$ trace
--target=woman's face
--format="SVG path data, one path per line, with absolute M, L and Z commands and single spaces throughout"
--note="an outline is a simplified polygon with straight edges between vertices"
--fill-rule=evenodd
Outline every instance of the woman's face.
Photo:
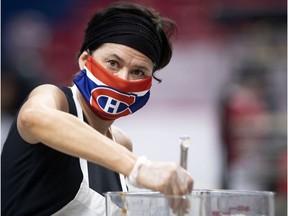
M 134 49 L 124 45 L 112 43 L 105 43 L 99 47 L 99 48 L 92 52 L 92 55 L 96 61 L 109 71 L 115 75 L 123 79 L 131 81 L 143 79 L 152 76 L 154 66 L 152 61 L 146 56 L 140 52 Z M 85 59 L 84 62 L 85 64 Z

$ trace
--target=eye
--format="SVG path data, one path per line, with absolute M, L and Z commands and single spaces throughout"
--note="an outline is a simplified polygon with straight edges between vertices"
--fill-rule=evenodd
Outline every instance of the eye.
M 147 77 L 147 75 L 141 70 L 136 70 L 132 71 L 133 76 L 138 79 L 142 79 Z
M 120 66 L 120 65 L 117 61 L 113 60 L 109 60 L 107 61 L 108 65 L 108 69 L 109 69 L 112 70 L 110 69 L 114 70 L 119 68 Z

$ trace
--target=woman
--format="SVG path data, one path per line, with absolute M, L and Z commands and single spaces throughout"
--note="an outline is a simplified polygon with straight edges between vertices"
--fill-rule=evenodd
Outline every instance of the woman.
M 59 87 L 47 84 L 39 86 L 32 91 L 21 108 L 5 142 L 2 153 L 2 215 L 105 215 L 105 204 L 103 194 L 108 191 L 126 191 L 125 176 L 131 185 L 149 189 L 170 195 L 181 195 L 189 193 L 192 189 L 192 178 L 186 171 L 174 163 L 151 162 L 144 157 L 138 157 L 132 153 L 132 143 L 128 136 L 118 128 L 112 125 L 116 119 L 133 113 L 145 105 L 149 98 L 150 90 L 155 71 L 159 70 L 169 63 L 172 53 L 172 49 L 169 39 L 174 27 L 173 22 L 150 9 L 138 5 L 125 2 L 118 2 L 99 12 L 89 21 L 83 44 L 80 50 L 78 61 L 81 72 L 77 74 L 72 87 Z

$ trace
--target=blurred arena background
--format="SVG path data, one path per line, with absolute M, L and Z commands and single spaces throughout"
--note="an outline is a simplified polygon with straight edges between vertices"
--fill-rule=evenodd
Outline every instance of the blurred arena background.
M 189 150 L 188 169 L 194 178 L 196 188 L 211 188 L 258 190 L 270 190 L 276 192 L 276 216 L 287 216 L 287 29 L 287 2 L 283 0 L 240 0 L 236 1 L 222 0 L 146 0 L 134 2 L 153 7 L 162 14 L 175 20 L 178 26 L 178 36 L 175 41 L 173 58 L 169 66 L 158 72 L 158 77 L 163 80 L 161 84 L 154 82 L 151 94 L 151 100 L 145 108 L 132 116 L 117 120 L 116 124 L 127 132 L 134 141 L 134 152 L 138 155 L 145 155 L 152 160 L 179 161 L 180 153 L 179 136 L 185 134 L 190 135 L 192 142 Z M 113 2 L 108 0 L 70 0 L 46 1 L 28 0 L 24 1 L 16 0 L 12 1 L 2 0 L 1 19 L 1 145 L 4 141 L 12 119 L 16 111 L 31 89 L 43 83 L 50 83 L 58 85 L 70 85 L 74 73 L 78 72 L 76 57 L 83 38 L 86 22 L 97 9 L 104 7 Z

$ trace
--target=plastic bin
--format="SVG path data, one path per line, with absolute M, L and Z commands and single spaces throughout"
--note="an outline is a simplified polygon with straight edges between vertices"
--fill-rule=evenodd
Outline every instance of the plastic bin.
M 106 204 L 106 216 L 185 216 L 274 216 L 274 193 L 266 191 L 247 191 L 225 190 L 193 190 L 190 195 L 182 196 L 165 196 L 162 194 L 155 192 L 109 192 L 105 194 Z

